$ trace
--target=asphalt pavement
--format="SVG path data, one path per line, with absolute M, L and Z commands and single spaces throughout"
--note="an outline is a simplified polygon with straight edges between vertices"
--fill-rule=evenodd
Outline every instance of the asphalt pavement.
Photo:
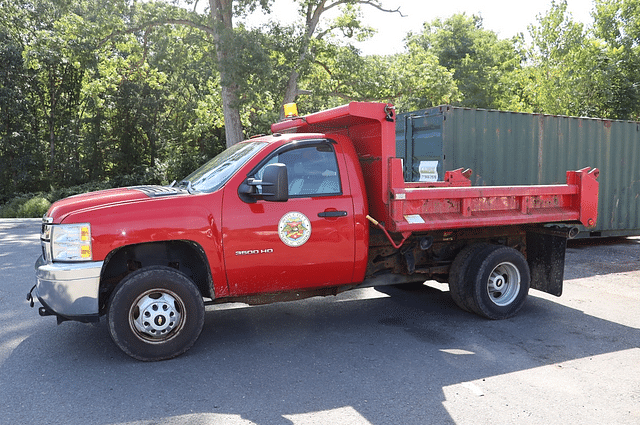
M 38 219 L 0 219 L 0 424 L 276 424 L 280 425 L 325 424 L 640 424 L 640 237 L 571 242 L 567 252 L 564 294 L 559 298 L 533 291 L 518 316 L 504 321 L 490 321 L 457 309 L 444 285 L 431 283 L 416 291 L 385 288 L 359 290 L 330 297 L 253 307 L 237 304 L 206 307 L 205 329 L 193 348 L 181 357 L 164 362 L 142 363 L 127 357 L 111 341 L 104 320 L 96 325 L 67 322 L 57 325 L 54 317 L 40 317 L 24 298 L 34 282 L 33 265 L 40 252 Z

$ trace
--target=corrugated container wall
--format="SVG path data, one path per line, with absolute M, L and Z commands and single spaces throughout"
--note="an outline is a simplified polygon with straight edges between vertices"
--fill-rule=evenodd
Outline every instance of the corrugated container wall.
M 509 185 L 551 184 L 566 183 L 566 170 L 575 170 L 587 167 L 600 168 L 600 183 L 598 223 L 589 235 L 597 236 L 640 235 L 640 123 L 636 122 L 519 113 L 441 106 L 435 108 L 397 115 L 396 144 L 397 156 L 404 159 L 405 181 L 443 180 L 444 171 L 460 168 L 472 168 L 471 180 L 475 186 L 488 185 L 492 186 Z

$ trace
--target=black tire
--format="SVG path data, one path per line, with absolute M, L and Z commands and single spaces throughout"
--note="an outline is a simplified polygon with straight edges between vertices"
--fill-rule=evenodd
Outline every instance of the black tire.
M 451 296 L 455 303 L 462 309 L 469 312 L 474 312 L 472 308 L 473 302 L 473 293 L 471 281 L 467 277 L 467 271 L 476 254 L 489 245 L 485 243 L 477 243 L 464 247 L 458 254 L 451 265 L 448 280 L 449 288 Z
M 131 357 L 144 361 L 156 361 L 168 359 L 181 355 L 191 347 L 200 335 L 204 322 L 204 303 L 199 290 L 187 276 L 177 270 L 167 267 L 154 266 L 135 271 L 120 282 L 111 296 L 107 312 L 107 321 L 111 336 L 116 345 Z
M 530 272 L 528 264 L 524 256 L 518 251 L 512 248 L 504 246 L 489 245 L 474 254 L 472 260 L 468 266 L 465 279 L 471 287 L 471 294 L 466 298 L 472 311 L 489 319 L 504 319 L 514 316 L 522 307 L 527 298 L 530 282 Z

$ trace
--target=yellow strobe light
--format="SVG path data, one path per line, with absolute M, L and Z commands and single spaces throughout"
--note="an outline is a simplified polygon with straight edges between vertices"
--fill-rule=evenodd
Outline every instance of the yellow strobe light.
M 297 105 L 296 103 L 289 103 L 284 105 L 284 116 L 287 118 L 297 117 L 298 116 Z

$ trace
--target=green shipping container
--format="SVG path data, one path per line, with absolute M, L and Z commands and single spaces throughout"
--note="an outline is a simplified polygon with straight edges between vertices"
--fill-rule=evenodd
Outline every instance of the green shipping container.
M 397 115 L 396 140 L 397 157 L 403 158 L 405 181 L 442 181 L 445 171 L 461 168 L 471 168 L 473 172 L 471 179 L 474 186 L 528 185 L 566 183 L 566 170 L 576 170 L 586 167 L 597 167 L 600 171 L 600 182 L 598 221 L 596 228 L 586 232 L 581 232 L 581 236 L 623 236 L 640 235 L 640 122 L 531 114 L 442 106 Z

